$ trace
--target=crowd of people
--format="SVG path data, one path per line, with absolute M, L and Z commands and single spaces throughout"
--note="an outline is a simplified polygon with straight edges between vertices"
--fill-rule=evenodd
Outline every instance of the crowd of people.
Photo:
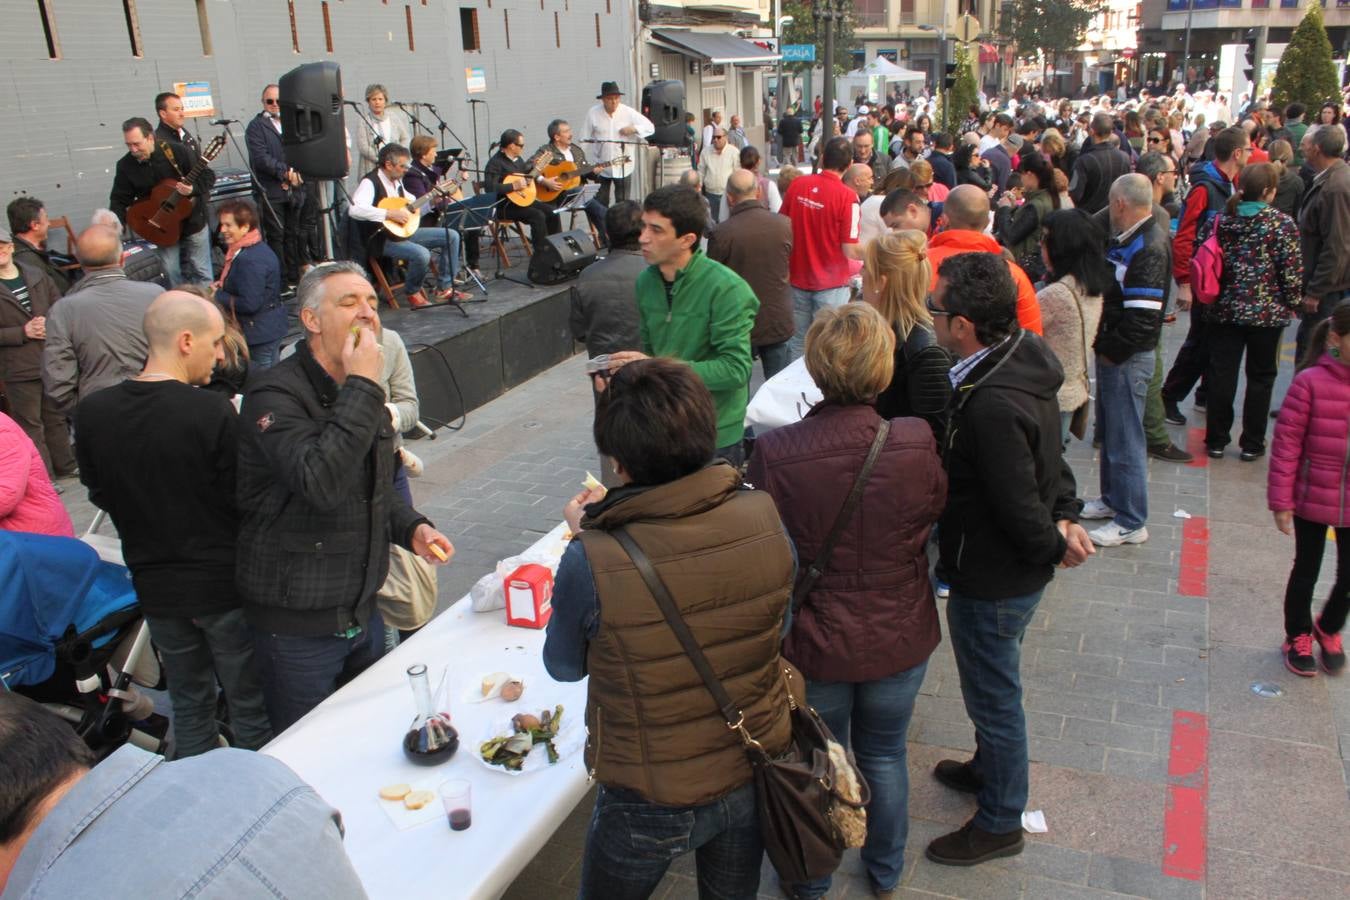
M 700 881 L 728 896 L 755 896 L 762 858 L 751 765 L 683 650 L 620 535 L 642 547 L 757 742 L 770 756 L 787 752 L 795 687 L 853 755 L 871 791 L 862 863 L 878 897 L 896 892 L 908 839 L 906 729 L 928 661 L 941 639 L 939 598 L 978 749 L 972 758 L 941 760 L 933 777 L 977 800 L 973 819 L 925 848 L 935 863 L 965 867 L 1020 852 L 1030 769 L 1020 676 L 1020 642 L 1057 567 L 1081 566 L 1101 548 L 1147 542 L 1149 460 L 1190 461 L 1164 427 L 1187 422 L 1181 403 L 1207 416 L 1204 453 L 1221 460 L 1232 441 L 1239 367 L 1246 366 L 1238 460 L 1270 459 L 1269 508 L 1297 546 L 1285 601 L 1284 664 L 1301 676 L 1344 669 L 1341 631 L 1350 608 L 1350 302 L 1350 170 L 1339 105 L 1305 126 L 1303 108 L 1252 104 L 1238 123 L 1188 121 L 1177 97 L 1044 104 L 1032 98 L 973 113 L 961 131 L 935 132 L 928 106 L 862 105 L 822 142 L 787 115 L 776 127 L 785 157 L 776 174 L 735 118 L 706 125 L 696 165 L 676 183 L 630 200 L 621 145 L 650 127 L 607 81 L 581 130 L 614 142 L 590 163 L 561 119 L 532 158 L 520 130 L 505 130 L 484 177 L 490 194 L 564 187 L 538 167 L 563 158 L 606 188 L 586 210 L 607 250 L 570 288 L 572 333 L 587 348 L 604 485 L 573 496 L 562 512 L 574 537 L 558 566 L 543 661 L 556 680 L 588 680 L 586 767 L 600 786 L 580 875 L 582 897 L 648 897 L 677 855 L 696 850 Z M 201 777 L 218 744 L 217 685 L 224 693 L 237 746 L 258 749 L 421 624 L 390 613 L 390 567 L 444 564 L 453 546 L 414 506 L 407 478 L 419 465 L 398 438 L 417 421 L 417 399 L 403 342 L 380 322 L 377 290 L 360 263 L 311 260 L 289 235 L 302 178 L 276 167 L 261 206 L 232 200 L 214 213 L 225 251 L 218 276 L 188 216 L 182 240 L 159 255 L 175 290 L 127 277 L 121 224 L 151 182 L 200 198 L 204 177 L 167 96 L 158 130 L 129 119 L 108 221 L 97 219 L 76 238 L 76 281 L 46 245 L 47 211 L 33 197 L 14 200 L 0 242 L 0 370 L 8 416 L 0 416 L 0 528 L 72 536 L 57 488 L 74 475 L 112 519 L 170 686 L 178 757 L 147 780 Z M 11 697 L 0 708 L 0 757 L 35 759 L 22 784 L 0 770 L 0 878 L 34 878 L 40 864 L 22 850 L 47 817 L 66 822 L 73 800 L 92 807 L 118 784 L 44 725 L 45 710 Z M 411 217 L 378 202 L 461 179 L 428 145 L 405 133 L 376 84 L 354 146 L 362 174 L 349 209 L 364 244 Z M 744 427 L 755 359 L 768 379 L 801 365 L 824 397 L 796 423 L 755 435 Z M 456 300 L 462 255 L 472 269 L 477 240 L 440 226 L 402 242 L 413 305 L 433 267 L 441 300 Z M 1281 335 L 1298 316 L 1299 369 L 1268 438 Z M 328 809 L 294 790 L 306 825 L 277 842 L 337 840 Z M 1099 489 L 1081 490 L 1064 452 L 1075 437 L 1100 448 Z M 1311 611 L 1327 526 L 1337 530 L 1337 580 L 1320 614 Z M 502 207 L 543 239 L 557 219 L 538 201 Z M 1179 312 L 1188 316 L 1186 341 L 1168 371 L 1161 336 Z M 288 324 L 280 295 L 294 275 L 301 339 L 282 351 Z M 256 803 L 288 786 L 276 768 L 257 770 Z M 275 87 L 267 87 L 260 135 L 275 146 Z M 825 896 L 829 877 L 783 887 L 794 898 Z M 138 751 L 125 747 L 109 761 L 135 769 Z

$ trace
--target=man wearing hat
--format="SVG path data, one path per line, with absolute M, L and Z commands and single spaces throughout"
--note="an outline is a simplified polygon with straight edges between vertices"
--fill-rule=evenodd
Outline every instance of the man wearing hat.
M 590 109 L 580 127 L 580 142 L 593 144 L 595 148 L 595 163 L 604 163 L 625 156 L 630 158 L 630 162 L 599 170 L 600 191 L 596 198 L 603 204 L 609 205 L 612 185 L 616 202 L 628 199 L 628 177 L 633 169 L 632 159 L 636 159 L 638 148 L 635 143 L 652 135 L 655 130 L 654 124 L 636 110 L 620 101 L 623 94 L 616 82 L 605 81 L 597 98 L 601 102 Z

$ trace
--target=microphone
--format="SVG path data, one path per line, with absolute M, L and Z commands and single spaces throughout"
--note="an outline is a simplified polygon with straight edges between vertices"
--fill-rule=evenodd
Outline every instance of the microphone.
M 478 99 L 469 98 L 467 101 L 470 104 L 486 104 L 487 101 Z
M 210 124 L 214 126 L 227 126 L 230 124 L 236 123 L 241 120 L 226 118 L 221 118 L 212 121 Z

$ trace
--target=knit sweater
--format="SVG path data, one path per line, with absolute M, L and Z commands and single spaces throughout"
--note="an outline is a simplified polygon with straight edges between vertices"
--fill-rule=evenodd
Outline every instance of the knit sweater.
M 1101 295 L 1087 295 L 1083 287 L 1074 276 L 1068 275 L 1047 285 L 1038 292 L 1037 299 L 1040 305 L 1045 341 L 1055 354 L 1064 370 L 1064 381 L 1056 395 L 1060 412 L 1072 412 L 1089 399 L 1087 367 L 1091 343 L 1099 325 L 1103 300 Z

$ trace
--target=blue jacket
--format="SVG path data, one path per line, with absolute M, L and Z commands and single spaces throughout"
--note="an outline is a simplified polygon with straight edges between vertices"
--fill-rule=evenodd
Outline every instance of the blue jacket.
M 243 249 L 234 258 L 225 282 L 216 293 L 216 298 L 225 308 L 234 312 L 240 324 L 246 343 L 250 346 L 265 344 L 284 337 L 288 329 L 287 313 L 280 297 L 280 264 L 275 254 L 267 244 L 260 243 Z
M 263 114 L 259 113 L 247 125 L 245 135 L 249 164 L 256 187 L 272 201 L 287 200 L 291 192 L 284 189 L 287 166 L 281 135 Z
M 1150 215 L 1123 242 L 1114 236 L 1108 245 L 1107 259 L 1116 272 L 1115 280 L 1105 295 L 1102 314 L 1094 347 L 1099 354 L 1118 366 L 1136 353 L 1155 352 L 1170 288 L 1171 248 L 1168 236 Z
M 935 181 L 949 188 L 957 187 L 956 171 L 949 155 L 935 151 L 926 158 L 933 169 Z

